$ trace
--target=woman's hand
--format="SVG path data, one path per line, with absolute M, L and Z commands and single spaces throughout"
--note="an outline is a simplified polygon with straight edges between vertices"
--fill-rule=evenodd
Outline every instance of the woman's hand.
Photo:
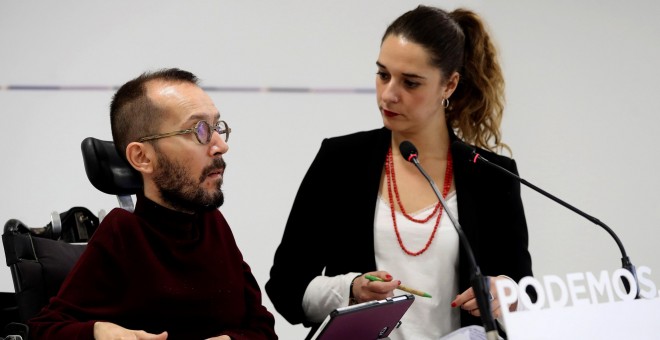
M 393 292 L 400 283 L 400 281 L 392 281 L 392 277 L 387 271 L 373 271 L 359 276 L 353 281 L 352 292 L 354 299 L 359 303 L 374 300 L 380 300 L 394 296 Z M 372 281 L 366 278 L 365 275 L 370 275 L 381 279 L 384 281 Z
M 473 289 L 469 288 L 457 296 L 451 304 L 452 307 L 460 307 L 476 317 L 480 317 L 481 315 Z M 496 287 L 496 281 L 501 280 L 511 280 L 505 276 L 498 276 L 496 277 L 489 277 L 489 291 L 492 298 L 491 301 L 491 308 L 494 318 L 499 318 L 501 315 L 501 309 L 500 300 L 498 299 Z M 517 302 L 509 305 L 509 311 L 515 311 L 517 306 Z
M 94 323 L 94 338 L 97 340 L 165 340 L 168 336 L 167 332 L 163 332 L 159 334 L 153 334 L 140 330 L 130 330 L 109 322 L 99 322 Z

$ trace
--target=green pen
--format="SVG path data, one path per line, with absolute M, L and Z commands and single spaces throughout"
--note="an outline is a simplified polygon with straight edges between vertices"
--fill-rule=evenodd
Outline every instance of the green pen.
M 397 289 L 413 294 L 424 297 L 430 298 L 433 297 L 429 294 L 425 292 L 408 287 L 401 284 L 397 286 Z M 371 281 L 377 281 L 384 282 L 384 280 L 378 277 L 371 275 L 367 274 L 366 273 L 365 278 Z

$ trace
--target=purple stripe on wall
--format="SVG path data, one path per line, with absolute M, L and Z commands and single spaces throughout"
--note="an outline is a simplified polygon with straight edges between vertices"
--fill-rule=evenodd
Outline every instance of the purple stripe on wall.
M 201 86 L 205 91 L 212 92 L 236 92 L 259 93 L 313 93 L 346 94 L 371 94 L 375 93 L 375 89 L 371 88 L 320 88 L 298 87 L 234 87 L 212 86 Z M 0 87 L 0 91 L 90 91 L 116 91 L 119 86 L 87 85 L 6 85 Z

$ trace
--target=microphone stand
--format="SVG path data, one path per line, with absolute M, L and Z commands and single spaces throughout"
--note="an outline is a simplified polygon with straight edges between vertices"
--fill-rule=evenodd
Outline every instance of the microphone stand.
M 477 153 L 475 149 L 460 141 L 455 141 L 463 148 L 468 148 L 472 151 L 473 158 L 471 162 L 476 164 L 478 161 L 500 171 L 501 172 L 517 180 L 526 186 L 538 192 L 590 221 L 606 230 L 616 242 L 622 255 L 622 267 L 630 272 L 633 276 L 637 288 L 636 291 L 636 299 L 639 299 L 640 290 L 635 267 L 630 260 L 621 241 L 612 229 L 596 218 L 589 215 L 551 194 L 527 181 L 519 176 L 500 166 L 489 161 Z M 630 291 L 630 285 L 625 278 L 622 278 L 623 283 L 627 291 Z
M 413 163 L 431 185 L 435 194 L 439 200 L 446 214 L 450 219 L 459 236 L 460 241 L 468 256 L 469 261 L 474 271 L 471 278 L 471 283 L 479 309 L 481 314 L 481 318 L 486 334 L 488 340 L 496 340 L 499 338 L 495 321 L 492 313 L 490 300 L 489 281 L 488 277 L 483 276 L 476 262 L 470 245 L 458 222 L 450 212 L 445 201 L 435 183 L 420 165 L 416 153 L 411 155 L 408 160 Z

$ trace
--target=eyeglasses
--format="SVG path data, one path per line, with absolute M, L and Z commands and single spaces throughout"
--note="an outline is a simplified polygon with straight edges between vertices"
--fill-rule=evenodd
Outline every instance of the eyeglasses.
M 183 130 L 160 134 L 140 138 L 137 142 L 143 142 L 173 136 L 185 134 L 194 133 L 198 142 L 203 145 L 208 144 L 211 140 L 213 131 L 217 132 L 225 142 L 228 142 L 229 136 L 231 129 L 225 121 L 219 121 L 212 127 L 205 120 L 201 120 L 196 123 L 194 127 L 190 129 Z

